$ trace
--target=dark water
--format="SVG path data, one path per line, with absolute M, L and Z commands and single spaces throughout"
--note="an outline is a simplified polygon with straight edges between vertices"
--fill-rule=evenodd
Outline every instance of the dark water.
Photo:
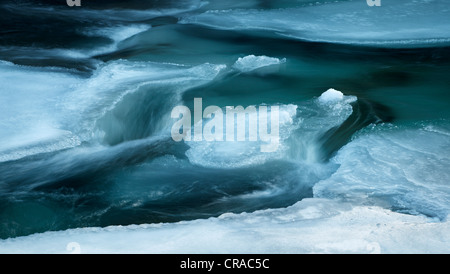
M 450 37 L 434 36 L 427 40 L 417 33 L 420 42 L 406 38 L 401 43 L 372 41 L 363 43 L 350 39 L 348 43 L 326 41 L 314 42 L 311 35 L 299 37 L 299 32 L 288 27 L 280 34 L 281 25 L 271 25 L 272 19 L 255 23 L 255 18 L 292 13 L 294 26 L 297 11 L 321 6 L 317 12 L 328 16 L 327 6 L 345 14 L 338 4 L 306 1 L 234 1 L 205 3 L 196 1 L 82 1 L 82 7 L 68 8 L 63 1 L 1 1 L 0 78 L 0 238 L 15 237 L 40 232 L 82 227 L 171 222 L 216 216 L 226 212 L 249 212 L 260 209 L 286 207 L 306 197 L 349 198 L 365 196 L 364 204 L 379 204 L 397 211 L 445 219 L 450 209 L 449 167 L 450 137 L 450 49 L 444 40 Z M 280 149 L 274 153 L 255 152 L 252 143 L 187 142 L 175 143 L 170 136 L 170 128 L 175 120 L 170 118 L 171 109 L 179 104 L 193 108 L 193 99 L 202 97 L 204 106 L 277 105 L 288 121 L 280 125 Z M 283 61 L 267 70 L 261 68 L 247 73 L 233 67 L 238 59 L 249 55 L 273 57 Z M 230 29 L 220 16 L 208 10 L 222 10 L 250 18 L 247 25 Z M 347 98 L 337 103 L 321 104 L 319 98 L 329 87 L 342 91 Z M 353 165 L 352 175 L 341 177 L 339 169 Z M 436 16 L 437 26 L 449 24 L 448 19 Z M 437 7 L 423 1 L 424 10 Z M 246 66 L 259 65 L 254 60 Z M 437 6 L 446 1 L 435 1 Z

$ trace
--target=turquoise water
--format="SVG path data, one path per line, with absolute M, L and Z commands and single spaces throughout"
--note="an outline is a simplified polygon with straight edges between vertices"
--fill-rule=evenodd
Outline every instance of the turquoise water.
M 0 42 L 0 103 L 0 239 L 71 228 L 167 222 L 213 217 L 228 212 L 250 212 L 260 209 L 287 207 L 304 198 L 317 197 L 347 200 L 354 203 L 376 205 L 407 214 L 424 215 L 438 221 L 446 219 L 450 209 L 449 160 L 450 144 L 450 51 L 448 46 L 450 17 L 445 1 L 400 1 L 393 6 L 387 3 L 378 10 L 367 7 L 363 1 L 276 1 L 209 1 L 169 1 L 162 4 L 158 1 L 89 3 L 76 10 L 52 1 L 26 1 L 21 4 L 1 3 L 3 29 Z M 185 105 L 193 109 L 194 98 L 202 98 L 204 107 L 214 105 L 221 106 L 278 105 L 285 120 L 280 127 L 280 149 L 274 153 L 255 151 L 252 143 L 174 142 L 170 137 L 170 128 L 176 120 L 169 118 L 172 107 Z M 236 69 L 235 64 L 240 59 L 250 55 L 276 58 L 280 64 L 266 66 L 262 58 L 244 64 L 249 71 Z M 321 95 L 331 88 L 342 91 L 344 100 L 320 104 Z M 351 29 L 346 17 L 364 25 Z M 389 19 L 393 13 L 401 19 Z

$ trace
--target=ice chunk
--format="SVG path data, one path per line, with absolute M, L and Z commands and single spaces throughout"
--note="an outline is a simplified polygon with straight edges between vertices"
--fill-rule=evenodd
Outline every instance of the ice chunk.
M 332 88 L 330 88 L 319 97 L 319 102 L 323 103 L 327 103 L 339 101 L 343 100 L 344 96 L 342 92 L 339 91 Z
M 405 0 L 398 0 L 383 3 L 382 7 L 368 7 L 366 1 L 329 2 L 324 4 L 282 9 L 262 10 L 235 9 L 223 10 L 213 10 L 197 15 L 187 16 L 179 23 L 197 24 L 219 29 L 234 30 L 246 30 L 265 31 L 292 38 L 301 40 L 389 47 L 418 47 L 450 44 L 450 11 L 447 0 L 419 0 L 415 1 Z
M 313 189 L 315 197 L 342 198 L 357 201 L 361 201 L 393 207 L 402 212 L 425 215 L 445 219 L 450 212 L 450 206 L 448 202 L 450 198 L 450 176 L 448 171 L 450 167 L 450 159 L 448 153 L 450 149 L 450 131 L 447 127 L 429 125 L 415 129 L 406 129 L 396 128 L 390 125 L 378 125 L 371 129 L 367 129 L 357 137 L 341 149 L 332 161 L 339 164 L 339 168 L 331 177 L 316 184 Z
M 245 73 L 251 72 L 262 68 L 266 68 L 270 66 L 279 65 L 286 62 L 285 58 L 281 59 L 275 58 L 274 57 L 262 56 L 249 55 L 245 57 L 243 57 L 238 59 L 232 67 L 239 71 Z M 265 72 L 267 73 L 274 72 L 274 70 L 271 71 L 267 70 Z

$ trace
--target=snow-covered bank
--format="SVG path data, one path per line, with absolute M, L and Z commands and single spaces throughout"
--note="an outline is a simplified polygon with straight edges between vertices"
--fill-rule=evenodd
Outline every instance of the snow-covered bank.
M 426 217 L 400 214 L 379 207 L 357 206 L 326 199 L 311 198 L 303 200 L 288 208 L 263 210 L 252 213 L 233 214 L 229 213 L 216 218 L 175 223 L 132 226 L 115 226 L 104 228 L 83 228 L 57 232 L 50 232 L 0 241 L 0 253 L 70 253 L 67 248 L 78 247 L 81 253 L 450 253 L 450 224 L 448 220 L 444 222 L 433 222 Z

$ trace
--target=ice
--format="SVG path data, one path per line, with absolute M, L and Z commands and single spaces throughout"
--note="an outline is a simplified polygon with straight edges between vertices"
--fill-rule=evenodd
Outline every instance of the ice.
M 365 130 L 357 137 L 341 149 L 332 161 L 339 165 L 338 170 L 329 178 L 320 182 L 314 186 L 314 197 L 340 198 L 357 202 L 362 201 L 394 208 L 399 211 L 414 214 L 420 214 L 445 220 L 450 212 L 449 202 L 450 198 L 450 176 L 448 171 L 450 167 L 449 153 L 450 149 L 449 128 L 437 125 L 428 125 L 414 129 L 397 128 L 389 125 L 380 125 Z
M 1 79 L 4 84 L 0 89 L 0 100 L 5 103 L 0 110 L 0 161 L 12 160 L 38 153 L 55 151 L 79 145 L 83 141 L 91 141 L 101 137 L 102 131 L 108 131 L 109 128 L 99 127 L 98 122 L 102 117 L 119 105 L 123 108 L 123 101 L 127 94 L 142 92 L 144 97 L 147 90 L 155 92 L 152 96 L 161 93 L 169 105 L 181 103 L 180 95 L 189 88 L 205 84 L 214 79 L 225 66 L 221 65 L 204 64 L 193 67 L 173 64 L 166 64 L 147 62 L 134 62 L 119 60 L 100 65 L 91 77 L 85 78 L 73 75 L 70 71 L 52 68 L 39 70 L 32 67 L 20 66 L 7 62 L 0 62 Z M 157 121 L 153 124 L 162 123 L 160 129 L 170 125 L 170 116 L 165 120 Z M 109 134 L 123 134 L 111 129 Z M 162 113 L 160 118 L 167 114 Z M 110 120 L 110 124 L 115 121 Z
M 334 103 L 334 102 L 343 100 L 344 96 L 343 93 L 334 89 L 330 88 L 319 97 L 319 102 L 326 104 L 327 103 Z
M 224 168 L 228 168 L 245 167 L 264 164 L 266 162 L 271 160 L 282 159 L 288 149 L 285 142 L 293 130 L 298 127 L 299 120 L 296 118 L 297 110 L 297 105 L 279 105 L 279 138 L 277 150 L 269 152 L 261 152 L 261 146 L 267 143 L 261 140 L 259 136 L 256 141 L 250 141 L 247 134 L 246 141 L 198 141 L 200 142 L 192 141 L 186 142 L 191 148 L 185 153 L 191 163 L 207 167 Z M 272 114 L 269 108 L 268 114 L 269 120 Z M 246 131 L 248 132 L 249 127 L 246 123 Z M 237 119 L 233 120 L 236 126 Z M 226 116 L 224 110 L 224 121 Z M 224 126 L 224 131 L 227 129 Z
M 279 144 L 277 150 L 272 152 L 262 152 L 260 148 L 263 142 L 259 141 L 238 141 L 234 142 L 214 141 L 187 142 L 190 148 L 186 154 L 192 164 L 208 167 L 223 168 L 233 168 L 260 165 L 270 161 L 279 160 L 307 163 L 315 163 L 320 162 L 321 154 L 318 139 L 323 133 L 330 129 L 343 123 L 353 112 L 351 104 L 358 99 L 354 96 L 345 96 L 340 92 L 330 88 L 329 90 L 323 93 L 319 98 L 307 101 L 301 105 L 279 105 Z M 340 101 L 335 99 L 340 97 Z M 248 124 L 245 129 L 248 130 Z
M 67 71 L 55 69 L 44 69 L 40 70 L 30 67 L 18 66 L 11 63 L 2 61 L 0 65 L 0 79 L 3 84 L 0 89 L 0 100 L 2 104 L 0 111 L 0 161 L 13 160 L 38 152 L 47 152 L 77 146 L 80 142 L 75 135 L 69 130 L 61 127 L 61 120 L 54 114 L 59 112 L 56 98 L 69 92 L 71 88 L 81 82 L 81 78 L 71 75 Z
M 281 59 L 265 56 L 261 56 L 249 55 L 238 59 L 233 66 L 233 68 L 239 71 L 244 73 L 248 73 L 253 71 L 258 70 L 262 73 L 276 72 L 277 68 L 269 70 L 268 71 L 267 67 L 276 66 L 286 62 L 285 58 Z M 262 67 L 267 69 L 265 70 L 260 70 Z
M 145 225 L 117 226 L 102 228 L 81 228 L 55 232 L 50 232 L 0 241 L 0 253 L 70 253 L 74 251 L 81 253 L 249 253 L 446 253 L 450 252 L 450 243 L 449 222 L 431 222 L 426 217 L 400 214 L 378 207 L 358 206 L 326 199 L 311 198 L 303 200 L 288 208 L 263 210 L 252 213 L 234 214 L 230 213 L 224 214 L 219 217 L 200 220 Z
M 174 120 L 169 117 L 173 107 L 183 104 L 181 97 L 183 92 L 191 88 L 200 86 L 211 82 L 227 66 L 223 65 L 204 64 L 192 67 L 175 64 L 171 64 L 148 62 L 132 62 L 120 60 L 108 64 L 101 68 L 95 76 L 77 89 L 68 100 L 70 105 L 75 105 L 72 103 L 78 100 L 78 104 L 86 104 L 86 111 L 93 119 L 83 120 L 81 125 L 84 131 L 89 130 L 99 130 L 105 134 L 105 140 L 109 145 L 128 140 L 147 137 L 153 134 L 169 134 Z
M 223 10 L 211 10 L 198 15 L 190 16 L 185 16 L 181 23 L 202 25 L 213 28 L 229 30 L 244 30 L 267 31 L 295 39 L 322 42 L 352 44 L 388 47 L 417 47 L 441 45 L 448 45 L 450 41 L 450 11 L 447 0 L 421 0 L 415 1 L 403 0 L 385 2 L 381 7 L 369 7 L 365 1 L 330 2 L 323 4 L 293 8 L 264 10 L 233 9 Z

